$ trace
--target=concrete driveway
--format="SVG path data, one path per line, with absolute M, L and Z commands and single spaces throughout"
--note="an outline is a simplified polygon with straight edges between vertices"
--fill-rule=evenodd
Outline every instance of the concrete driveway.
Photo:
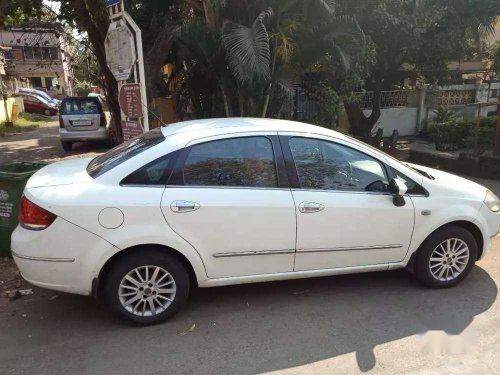
M 59 134 L 59 124 L 56 119 L 48 124 L 33 131 L 19 134 L 8 134 L 0 138 L 0 164 L 22 161 L 42 161 L 53 162 L 68 158 L 87 157 L 93 157 L 105 151 L 103 144 L 95 143 L 78 143 L 74 144 L 73 150 L 67 153 L 62 149 Z
M 142 328 L 131 326 L 113 317 L 101 303 L 91 298 L 35 289 L 33 294 L 11 302 L 0 297 L 0 374 L 184 374 L 327 373 L 352 374 L 364 372 L 397 374 L 401 373 L 440 374 L 500 373 L 500 304 L 497 299 L 500 282 L 500 238 L 496 238 L 494 250 L 474 268 L 468 279 L 456 288 L 445 290 L 431 290 L 420 287 L 405 271 L 376 273 L 194 290 L 187 306 L 170 321 L 160 325 Z M 39 137 L 34 132 L 0 143 L 0 154 L 5 163 L 5 152 L 9 152 L 8 160 L 56 160 L 67 155 L 58 147 L 57 126 L 53 124 Z M 500 181 L 481 180 L 492 189 L 500 193 Z M 84 146 L 68 156 L 77 157 L 87 152 Z

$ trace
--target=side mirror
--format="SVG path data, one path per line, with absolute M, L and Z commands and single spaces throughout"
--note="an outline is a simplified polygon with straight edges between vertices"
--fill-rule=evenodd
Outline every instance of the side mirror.
M 404 206 L 406 203 L 404 197 L 408 189 L 406 185 L 403 181 L 394 178 L 390 182 L 389 186 L 389 190 L 393 195 L 393 202 L 395 206 L 400 207 Z

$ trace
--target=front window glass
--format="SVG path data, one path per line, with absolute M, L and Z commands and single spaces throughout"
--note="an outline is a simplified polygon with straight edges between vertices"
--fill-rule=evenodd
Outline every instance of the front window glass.
M 62 115 L 75 115 L 96 114 L 100 114 L 101 110 L 100 104 L 97 98 L 90 98 L 86 99 L 76 98 L 66 99 L 61 106 L 60 110 Z
M 87 172 L 91 177 L 95 178 L 112 169 L 133 157 L 158 144 L 164 141 L 165 139 L 160 129 L 155 129 L 146 133 L 139 137 L 134 138 L 124 143 L 93 159 L 89 164 L 87 168 Z
M 302 189 L 327 190 L 387 192 L 388 180 L 384 168 L 379 161 L 359 151 L 331 142 L 317 139 L 303 138 L 291 138 L 289 142 Z
M 183 172 L 185 185 L 206 186 L 229 186 L 252 187 L 277 187 L 277 179 L 274 154 L 271 141 L 265 137 L 245 137 L 213 141 L 193 146 L 185 163 Z

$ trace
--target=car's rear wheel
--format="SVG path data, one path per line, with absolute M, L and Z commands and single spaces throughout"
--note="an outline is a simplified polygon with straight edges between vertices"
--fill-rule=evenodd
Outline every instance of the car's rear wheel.
M 456 226 L 451 226 L 438 231 L 430 236 L 421 247 L 418 252 L 415 263 L 415 275 L 418 281 L 424 285 L 433 288 L 445 288 L 454 286 L 461 282 L 469 273 L 477 260 L 478 248 L 477 243 L 474 237 L 469 231 L 464 228 Z
M 52 114 L 52 112 L 50 110 L 46 109 L 45 111 L 44 109 L 44 114 L 47 116 L 51 116 Z
M 63 141 L 62 140 L 61 144 L 64 151 L 71 151 L 72 149 L 72 144 L 71 142 Z
M 190 288 L 189 275 L 182 263 L 176 258 L 170 254 L 159 251 L 143 250 L 126 256 L 113 265 L 104 282 L 103 295 L 110 308 L 119 316 L 135 323 L 143 325 L 155 324 L 164 321 L 177 313 L 187 300 Z

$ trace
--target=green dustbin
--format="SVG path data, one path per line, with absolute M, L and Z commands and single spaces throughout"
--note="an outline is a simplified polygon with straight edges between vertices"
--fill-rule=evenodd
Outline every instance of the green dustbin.
M 45 163 L 33 162 L 21 162 L 12 164 L 0 165 L 0 257 L 10 255 L 10 241 L 11 235 L 18 223 L 18 217 L 19 201 L 27 181 L 35 172 L 45 166 Z

